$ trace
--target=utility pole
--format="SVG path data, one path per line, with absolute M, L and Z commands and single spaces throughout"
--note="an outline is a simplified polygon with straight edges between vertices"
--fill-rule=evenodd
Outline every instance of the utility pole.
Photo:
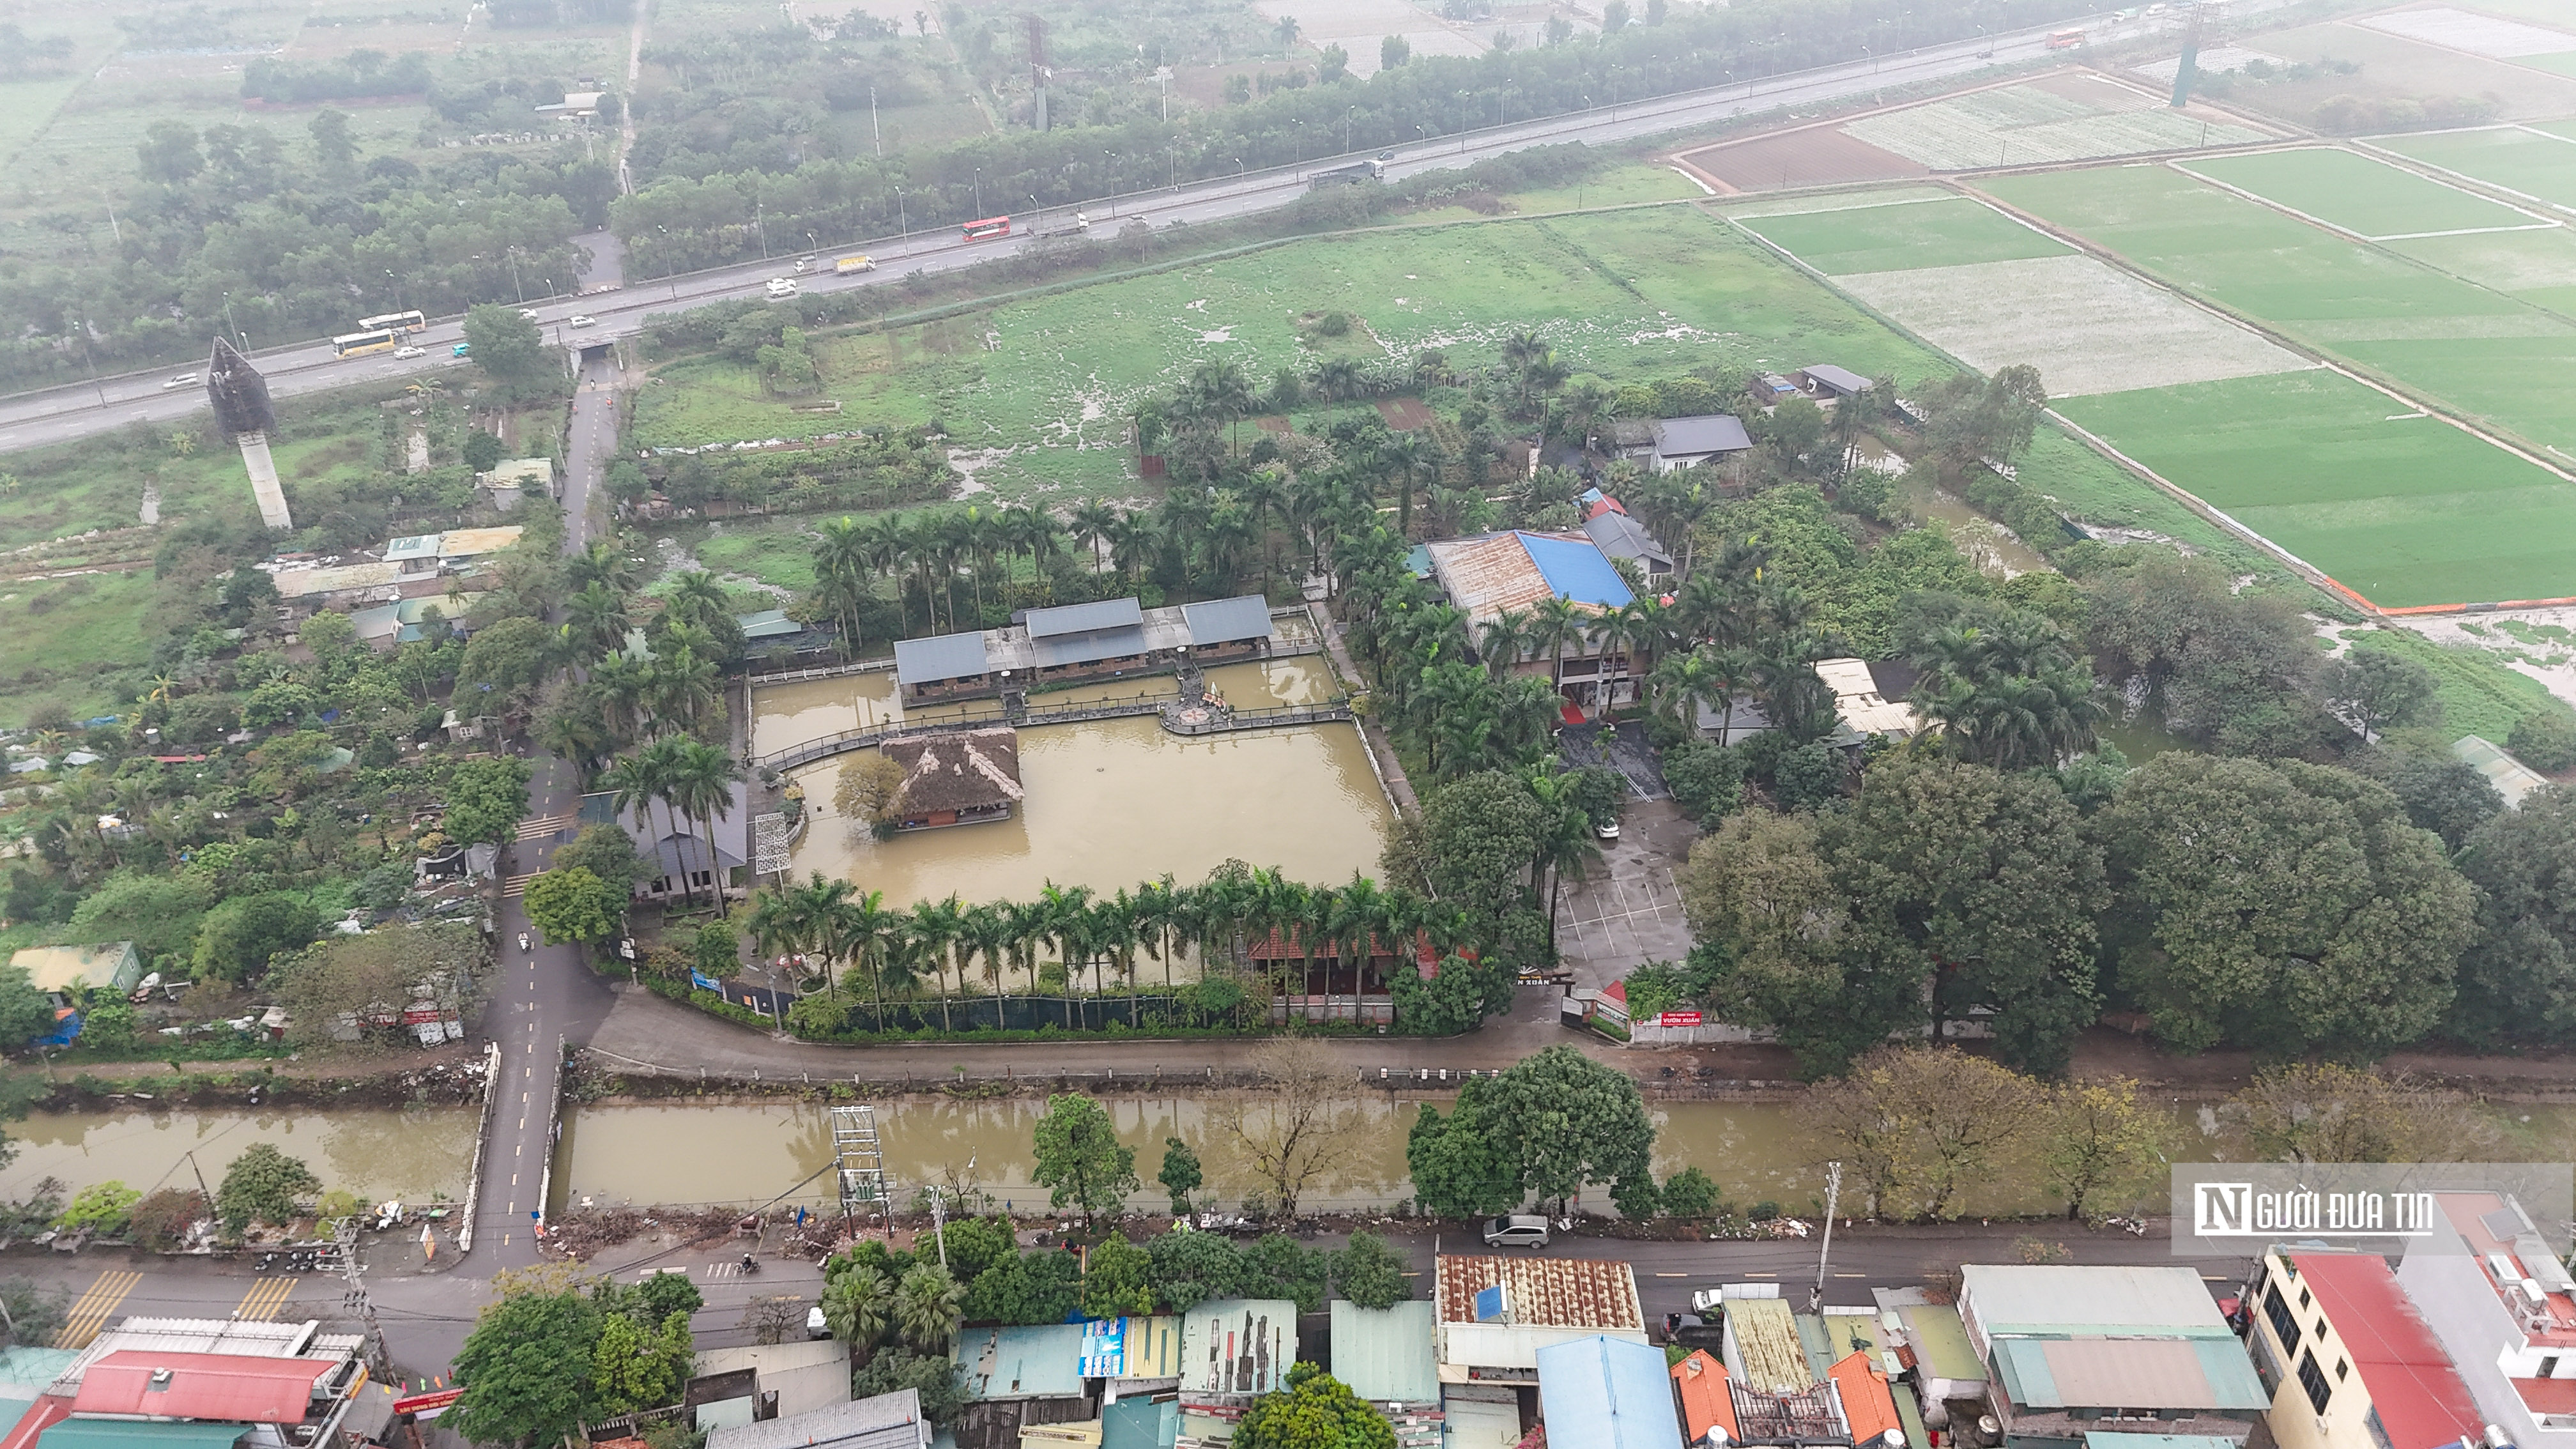
M 1843 1166 L 1838 1160 L 1827 1163 L 1828 1188 L 1823 1239 L 1821 1246 L 1815 1287 L 1811 1296 L 1810 1310 L 1814 1311 L 1820 1308 L 1823 1285 L 1826 1277 Z
M 882 139 L 879 127 L 876 90 L 872 84 L 869 89 L 872 137 L 876 157 L 882 157 Z

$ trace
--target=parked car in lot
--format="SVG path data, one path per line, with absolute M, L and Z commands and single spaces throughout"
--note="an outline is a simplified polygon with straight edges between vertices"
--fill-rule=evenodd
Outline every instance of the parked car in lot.
M 1485 1244 L 1492 1247 L 1513 1246 L 1545 1248 L 1550 1240 L 1549 1224 L 1545 1216 L 1530 1214 L 1514 1214 L 1492 1218 L 1485 1224 L 1482 1235 Z

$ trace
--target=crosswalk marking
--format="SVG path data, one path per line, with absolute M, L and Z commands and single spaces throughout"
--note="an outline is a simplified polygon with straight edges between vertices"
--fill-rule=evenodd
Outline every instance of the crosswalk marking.
M 517 828 L 516 839 L 523 841 L 534 840 L 572 828 L 576 823 L 576 817 L 569 815 L 554 815 L 522 821 Z
M 235 1318 L 247 1321 L 273 1320 L 291 1297 L 300 1279 L 288 1276 L 261 1280 L 248 1291 L 234 1313 Z
M 535 873 L 531 872 L 511 876 L 506 879 L 503 892 L 504 898 L 514 898 L 523 896 L 529 882 Z
M 102 1273 L 71 1306 L 64 1324 L 55 1337 L 54 1347 L 65 1349 L 86 1348 L 104 1328 L 109 1318 L 130 1292 L 141 1282 L 143 1274 L 135 1271 L 110 1271 Z

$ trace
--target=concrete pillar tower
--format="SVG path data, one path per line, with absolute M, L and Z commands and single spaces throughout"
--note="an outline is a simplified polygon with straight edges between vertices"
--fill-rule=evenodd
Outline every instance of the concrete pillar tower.
M 265 380 L 227 340 L 219 338 L 214 341 L 206 376 L 209 397 L 219 428 L 239 446 L 264 525 L 273 530 L 288 530 L 294 527 L 267 440 L 276 423 Z

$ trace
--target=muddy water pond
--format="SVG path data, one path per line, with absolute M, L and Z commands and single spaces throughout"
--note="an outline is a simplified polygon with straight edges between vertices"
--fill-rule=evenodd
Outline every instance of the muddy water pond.
M 614 1105 L 584 1108 L 568 1126 L 558 1167 L 558 1206 L 765 1201 L 831 1164 L 828 1109 L 815 1104 L 715 1106 Z M 1035 1100 L 964 1102 L 906 1100 L 877 1107 L 886 1165 L 906 1199 L 925 1182 L 948 1182 L 989 1192 L 1000 1205 L 1043 1211 L 1049 1190 L 1032 1182 L 1031 1133 L 1045 1105 Z M 1772 1200 L 1792 1212 L 1807 1212 L 1824 1191 L 1819 1151 L 1802 1138 L 1785 1103 L 1683 1102 L 1656 1107 L 1658 1175 L 1697 1165 L 1716 1179 L 1727 1199 L 1743 1206 Z M 1164 1204 L 1153 1184 L 1167 1137 L 1179 1136 L 1202 1156 L 1211 1198 L 1231 1207 L 1255 1182 L 1229 1141 L 1223 1107 L 1199 1098 L 1102 1098 L 1147 1187 L 1130 1199 L 1140 1209 Z M 1414 1102 L 1368 1096 L 1355 1102 L 1334 1168 L 1302 1204 L 1324 1211 L 1384 1207 L 1411 1196 L 1404 1141 L 1420 1110 Z M 2002 1214 L 2047 1209 L 2026 1172 L 2003 1172 L 1970 1194 L 1970 1212 Z M 2210 1160 L 2224 1144 L 2197 1103 L 2171 1103 L 2177 1160 Z M 829 1174 L 808 1183 L 789 1200 L 821 1205 L 833 1201 Z M 1606 1193 L 1595 1193 L 1592 1206 L 1606 1208 Z
M 42 1113 L 5 1127 L 16 1156 L 0 1176 L 0 1199 L 24 1198 L 48 1175 L 75 1189 L 113 1179 L 146 1193 L 160 1187 L 192 1184 L 200 1171 L 209 1185 L 251 1144 L 264 1141 L 307 1164 L 327 1189 L 344 1189 L 366 1200 L 425 1200 L 436 1192 L 461 1201 L 467 1188 L 479 1115 L 472 1107 L 266 1112 L 196 1110 Z
M 1024 804 L 1011 820 L 910 833 L 882 843 L 849 828 L 830 804 L 841 760 L 826 760 L 798 773 L 816 817 L 791 858 L 791 871 L 846 877 L 900 907 L 953 894 L 968 902 L 1034 899 L 1048 882 L 1111 892 L 1168 874 L 1192 883 L 1229 858 L 1280 869 L 1297 881 L 1341 882 L 1356 872 L 1375 873 L 1390 810 L 1354 725 L 1338 724 L 1185 738 L 1167 734 L 1151 716 L 1022 729 L 1018 736 Z M 1208 687 L 1241 708 L 1330 698 L 1333 684 L 1319 657 L 1211 669 Z M 782 710 L 795 723 L 762 735 L 760 749 L 822 731 L 818 727 L 875 705 L 817 702 L 793 692 L 827 687 L 844 695 L 873 675 L 763 690 L 757 711 Z M 1131 683 L 1090 688 L 1118 697 L 1138 692 Z

